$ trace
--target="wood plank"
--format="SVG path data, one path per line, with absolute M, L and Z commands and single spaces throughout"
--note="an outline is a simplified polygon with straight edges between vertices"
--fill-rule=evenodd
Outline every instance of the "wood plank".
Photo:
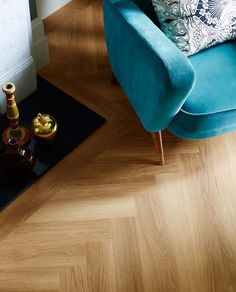
M 48 291 L 54 292 L 58 291 L 60 286 L 59 277 L 59 271 L 56 269 L 14 269 L 8 270 L 10 269 L 0 269 L 0 292 L 25 292 L 29 291 L 30 292 L 34 291 L 41 292 L 50 292 Z
M 60 288 L 59 292 L 79 292 L 77 291 L 84 292 L 90 292 L 87 279 L 87 269 L 86 265 L 78 266 L 61 268 L 60 271 Z
M 111 242 L 91 242 L 86 244 L 87 267 L 88 275 L 89 291 L 111 292 L 115 291 L 114 264 L 113 257 L 113 250 Z
M 135 219 L 129 218 L 121 218 L 113 220 L 113 239 L 114 255 L 115 269 L 116 283 L 117 291 L 129 292 L 144 291 L 144 288 L 142 275 L 142 271 L 140 259 L 140 252 L 137 241 L 137 234 L 136 230 Z

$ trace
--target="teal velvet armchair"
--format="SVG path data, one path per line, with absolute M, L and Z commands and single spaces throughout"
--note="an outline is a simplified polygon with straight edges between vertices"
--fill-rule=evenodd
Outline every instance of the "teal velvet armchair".
M 105 33 L 108 53 L 113 72 L 138 116 L 144 128 L 151 133 L 155 145 L 160 154 L 160 163 L 164 165 L 164 156 L 161 131 L 167 128 L 171 132 L 182 138 L 189 139 L 201 139 L 210 137 L 236 130 L 236 41 L 224 43 L 200 52 L 188 58 L 167 38 L 159 28 L 151 0 L 103 0 Z

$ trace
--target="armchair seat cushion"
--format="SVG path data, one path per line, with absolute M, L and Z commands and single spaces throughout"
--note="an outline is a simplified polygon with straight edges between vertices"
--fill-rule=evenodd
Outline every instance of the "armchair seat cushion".
M 169 126 L 169 130 L 178 136 L 190 139 L 197 139 L 210 137 L 234 130 L 236 130 L 236 42 L 232 41 L 213 47 L 194 55 L 189 58 L 195 70 L 196 82 L 194 87 L 179 113 L 178 113 Z

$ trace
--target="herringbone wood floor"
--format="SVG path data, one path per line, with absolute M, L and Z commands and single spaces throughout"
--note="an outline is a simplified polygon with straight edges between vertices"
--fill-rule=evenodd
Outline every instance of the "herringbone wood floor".
M 166 157 L 166 166 L 160 167 L 155 164 L 155 154 L 149 134 L 144 131 L 119 87 L 109 82 L 111 72 L 106 55 L 103 32 L 101 1 L 75 0 L 45 21 L 50 46 L 51 64 L 41 71 L 41 75 L 73 96 L 106 117 L 108 122 L 28 190 L 8 208 L 0 214 L 0 291 L 35 291 L 39 292 L 60 291 L 87 291 L 130 292 L 134 291 L 161 292 L 236 292 L 236 133 L 204 141 L 185 141 L 164 132 L 164 142 Z

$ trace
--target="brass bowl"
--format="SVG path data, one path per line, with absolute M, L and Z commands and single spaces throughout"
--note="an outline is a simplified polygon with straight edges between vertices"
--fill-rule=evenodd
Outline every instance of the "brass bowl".
M 35 138 L 40 141 L 41 140 L 50 142 L 51 141 L 54 139 L 57 133 L 58 127 L 56 119 L 52 116 L 48 114 L 42 114 L 43 117 L 49 117 L 52 121 L 52 128 L 51 128 L 49 133 L 38 133 L 36 132 L 36 128 L 34 123 L 35 119 L 39 116 L 35 117 L 35 118 L 32 123 L 32 130 L 34 138 Z

